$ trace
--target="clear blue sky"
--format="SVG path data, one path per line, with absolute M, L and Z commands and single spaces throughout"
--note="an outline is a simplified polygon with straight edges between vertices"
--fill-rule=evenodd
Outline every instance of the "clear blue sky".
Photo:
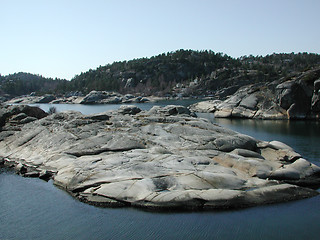
M 0 74 L 4 75 L 21 71 L 40 74 L 47 77 L 71 79 L 74 75 L 115 61 L 130 60 L 134 58 L 147 57 L 179 49 L 210 50 L 217 52 L 222 52 L 233 57 L 238 57 L 244 55 L 264 55 L 282 52 L 307 52 L 320 53 L 320 0 L 314 0 L 136 0 L 0 0 Z

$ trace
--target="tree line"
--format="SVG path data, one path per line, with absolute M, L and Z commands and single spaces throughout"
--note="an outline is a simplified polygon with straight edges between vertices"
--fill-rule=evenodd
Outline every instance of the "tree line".
M 273 81 L 282 77 L 289 77 L 295 73 L 307 70 L 320 64 L 320 55 L 311 53 L 282 53 L 278 54 L 274 53 L 266 56 L 245 56 L 238 58 L 234 58 L 222 53 L 216 53 L 210 50 L 198 51 L 181 49 L 173 52 L 164 53 L 148 58 L 142 58 L 125 61 L 120 61 L 83 72 L 77 75 L 70 81 L 59 79 L 45 78 L 38 75 L 23 73 L 18 73 L 5 76 L 0 76 L 0 82 L 2 94 L 20 95 L 27 94 L 34 92 L 38 94 L 50 93 L 63 94 L 74 91 L 80 91 L 84 94 L 94 90 L 117 91 L 123 93 L 139 93 L 147 95 L 156 94 L 160 95 L 173 94 L 174 89 L 185 87 L 191 89 L 190 94 L 205 93 L 217 90 L 221 88 L 236 85 L 242 85 L 246 83 L 263 82 L 268 82 Z
M 6 76 L 0 76 L 0 94 L 3 95 L 8 94 L 6 95 L 17 96 L 30 94 L 32 93 L 40 95 L 47 94 L 51 94 L 55 93 L 59 85 L 67 82 L 67 80 L 48 78 L 42 77 L 44 76 L 28 73 L 20 72 L 18 73 L 10 74 Z

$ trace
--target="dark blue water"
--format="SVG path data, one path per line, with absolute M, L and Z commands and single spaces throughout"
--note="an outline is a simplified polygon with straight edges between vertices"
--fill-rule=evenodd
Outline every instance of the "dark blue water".
M 254 137 L 261 140 L 270 141 L 275 140 L 283 142 L 290 146 L 308 160 L 311 161 L 320 166 L 320 122 L 310 121 L 286 121 L 280 120 L 276 121 L 270 120 L 256 120 L 234 119 L 213 118 L 213 114 L 201 113 L 197 116 L 207 118 L 213 122 L 231 129 Z
M 77 201 L 63 191 L 53 186 L 51 182 L 47 182 L 37 179 L 23 178 L 8 172 L 1 172 L 0 177 L 0 239 L 151 239 L 300 239 L 319 239 L 320 233 L 320 197 L 292 202 L 231 211 L 198 212 L 184 213 L 153 213 L 131 208 L 113 209 L 97 208 Z M 215 119 L 220 124 L 264 140 L 280 140 L 292 146 L 307 159 L 319 165 L 320 155 L 320 125 L 313 122 L 291 122 L 235 120 Z

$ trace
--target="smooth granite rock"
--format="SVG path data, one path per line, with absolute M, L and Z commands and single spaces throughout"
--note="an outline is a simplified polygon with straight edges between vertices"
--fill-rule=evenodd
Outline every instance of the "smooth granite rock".
M 37 177 L 47 180 L 52 178 L 55 185 L 59 186 L 80 200 L 94 205 L 115 207 L 128 206 L 162 209 L 201 209 L 238 208 L 292 200 L 315 196 L 319 193 L 307 187 L 317 186 L 320 182 L 320 168 L 304 159 L 290 147 L 280 142 L 264 142 L 211 123 L 207 119 L 195 118 L 186 107 L 172 105 L 161 108 L 156 106 L 149 111 L 142 111 L 133 106 L 125 106 L 116 111 L 87 115 L 72 111 L 57 113 L 26 124 L 18 123 L 19 130 L 12 129 L 0 138 L 0 166 L 13 167 L 20 174 L 27 177 Z M 244 102 L 253 108 L 255 101 L 253 97 Z M 16 113 L 12 120 L 26 119 L 20 113 Z M 4 122 L 2 133 L 6 132 L 10 119 Z

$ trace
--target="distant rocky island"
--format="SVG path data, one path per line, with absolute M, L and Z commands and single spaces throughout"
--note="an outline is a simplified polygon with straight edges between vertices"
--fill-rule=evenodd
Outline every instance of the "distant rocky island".
M 51 95 L 47 94 L 43 96 L 35 96 L 31 95 L 23 96 L 16 97 L 7 101 L 6 100 L 6 104 L 35 104 L 39 103 L 58 104 L 62 103 L 73 104 L 119 104 L 138 103 L 142 103 L 164 99 L 163 98 L 152 96 L 146 97 L 129 94 L 122 95 L 122 94 L 116 92 L 100 91 L 96 91 L 94 90 L 84 96 L 83 94 L 77 92 L 69 94 L 65 96 L 59 96 Z
M 164 107 L 156 106 L 145 112 L 133 105 L 123 105 L 117 110 L 89 115 L 84 115 L 79 112 L 72 111 L 56 113 L 49 115 L 40 109 L 26 105 L 0 105 L 0 167 L 9 168 L 26 177 L 36 177 L 46 180 L 52 179 L 53 183 L 81 201 L 98 206 L 117 207 L 129 206 L 142 208 L 167 210 L 171 209 L 204 210 L 247 207 L 279 202 L 283 202 L 315 196 L 319 194 L 315 189 L 320 185 L 320 167 L 309 162 L 291 148 L 283 143 L 275 141 L 267 142 L 258 140 L 211 123 L 207 119 L 198 118 L 186 107 L 171 105 Z

